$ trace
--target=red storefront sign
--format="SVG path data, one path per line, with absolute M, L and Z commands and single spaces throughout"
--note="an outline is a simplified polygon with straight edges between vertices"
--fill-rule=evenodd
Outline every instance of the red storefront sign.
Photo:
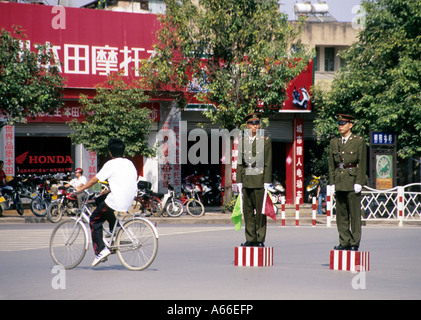
M 132 79 L 138 77 L 137 69 L 142 59 L 148 58 L 153 51 L 153 45 L 155 33 L 160 25 L 155 14 L 142 14 L 124 13 L 101 10 L 84 9 L 56 6 L 47 6 L 10 3 L 0 3 L 0 28 L 4 28 L 9 31 L 13 30 L 12 26 L 17 25 L 22 27 L 24 32 L 27 36 L 25 46 L 35 51 L 36 44 L 48 44 L 54 56 L 57 63 L 61 62 L 60 68 L 62 76 L 67 78 L 65 86 L 69 88 L 94 88 L 97 84 L 105 82 L 107 74 L 114 72 L 122 72 L 125 77 Z
M 51 115 L 41 114 L 35 119 L 28 119 L 28 122 L 66 122 L 74 119 L 83 120 L 77 101 L 81 92 L 91 97 L 93 89 L 107 80 L 107 75 L 113 72 L 121 72 L 128 81 L 138 78 L 138 69 L 141 60 L 149 57 L 153 51 L 153 44 L 156 32 L 160 25 L 155 14 L 140 14 L 124 13 L 101 10 L 84 9 L 55 6 L 47 6 L 12 3 L 0 3 L 0 27 L 13 32 L 13 26 L 20 26 L 27 37 L 22 45 L 36 52 L 38 44 L 47 44 L 55 59 L 55 64 L 59 67 L 61 75 L 66 78 L 64 93 L 65 106 Z M 144 104 L 152 110 L 151 117 L 156 121 L 160 121 L 159 102 Z

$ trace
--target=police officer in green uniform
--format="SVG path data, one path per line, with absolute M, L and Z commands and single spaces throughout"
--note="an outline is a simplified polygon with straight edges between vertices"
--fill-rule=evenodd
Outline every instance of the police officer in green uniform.
M 264 247 L 266 233 L 267 217 L 262 212 L 263 201 L 265 189 L 265 184 L 270 184 L 272 180 L 272 144 L 270 138 L 263 136 L 260 129 L 260 124 L 261 114 L 255 113 L 248 115 L 245 119 L 247 129 L 244 136 L 240 141 L 238 158 L 237 175 L 237 186 L 242 189 L 243 199 L 243 212 L 245 224 L 245 231 L 246 241 L 240 245 L 244 246 L 257 246 Z
M 337 138 L 333 138 L 330 142 L 329 165 L 329 172 L 330 184 L 334 186 L 334 191 L 336 199 L 336 220 L 339 237 L 339 245 L 334 247 L 335 250 L 349 250 L 358 251 L 361 238 L 361 193 L 362 187 L 366 182 L 367 153 L 365 141 L 362 137 L 352 134 L 351 129 L 352 129 L 354 117 L 349 115 L 338 114 L 338 127 L 341 137 Z

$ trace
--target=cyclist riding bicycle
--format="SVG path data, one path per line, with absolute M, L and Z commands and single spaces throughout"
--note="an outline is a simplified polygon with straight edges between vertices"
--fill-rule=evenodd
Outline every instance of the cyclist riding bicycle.
M 113 211 L 127 212 L 131 206 L 137 193 L 137 171 L 134 165 L 129 159 L 123 158 L 125 147 L 124 142 L 118 138 L 111 138 L 108 143 L 108 150 L 112 159 L 106 162 L 100 171 L 82 187 L 77 187 L 76 190 L 80 192 L 89 188 L 100 181 L 108 180 L 110 192 L 105 196 L 105 200 L 97 206 L 90 218 L 90 226 L 92 237 L 94 251 L 96 256 L 92 264 L 92 268 L 111 254 L 110 250 L 105 245 L 103 239 L 103 222 L 108 221 L 111 229 L 115 224 L 116 218 Z

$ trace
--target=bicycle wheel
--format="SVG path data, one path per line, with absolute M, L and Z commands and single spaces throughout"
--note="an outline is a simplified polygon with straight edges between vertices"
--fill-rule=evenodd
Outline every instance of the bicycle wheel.
M 50 255 L 55 263 L 62 266 L 66 269 L 71 269 L 80 264 L 86 254 L 88 247 L 88 234 L 82 222 L 79 221 L 73 220 L 65 220 L 59 223 L 53 231 L 50 241 Z
M 166 208 L 166 211 L 170 217 L 179 217 L 183 212 L 183 206 L 181 202 L 175 200 L 171 202 L 170 202 Z
M 138 271 L 146 269 L 155 259 L 158 249 L 158 234 L 154 226 L 147 220 L 140 218 L 134 218 L 124 223 L 123 227 L 119 231 L 116 238 L 117 254 L 123 266 L 130 270 Z
M 186 205 L 187 212 L 192 216 L 197 217 L 201 216 L 205 213 L 205 209 L 202 203 L 199 201 L 195 199 L 191 199 L 193 200 L 189 200 Z

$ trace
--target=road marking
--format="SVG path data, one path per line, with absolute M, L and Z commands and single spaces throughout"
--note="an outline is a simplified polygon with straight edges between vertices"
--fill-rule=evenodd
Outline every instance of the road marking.
M 52 231 L 52 230 L 23 229 L 19 230 L 0 230 L 0 252 L 4 252 L 19 251 L 40 249 L 45 248 L 49 248 L 49 243 Z
M 220 231 L 233 230 L 233 227 L 200 227 L 200 229 L 197 229 L 185 231 L 173 231 L 165 229 L 160 229 L 158 228 L 159 237 L 164 236 L 180 235 L 187 234 L 198 233 L 209 232 Z M 165 231 L 170 231 L 166 234 Z
M 52 230 L 46 229 L 45 230 L 39 229 L 16 229 L 12 230 L 0 230 L 0 252 L 8 252 L 40 249 L 49 248 L 49 244 Z M 197 228 L 185 230 L 181 230 L 178 228 L 166 228 L 158 229 L 159 237 L 164 236 L 184 235 L 188 234 L 209 232 L 233 230 L 233 227 L 197 227 Z

